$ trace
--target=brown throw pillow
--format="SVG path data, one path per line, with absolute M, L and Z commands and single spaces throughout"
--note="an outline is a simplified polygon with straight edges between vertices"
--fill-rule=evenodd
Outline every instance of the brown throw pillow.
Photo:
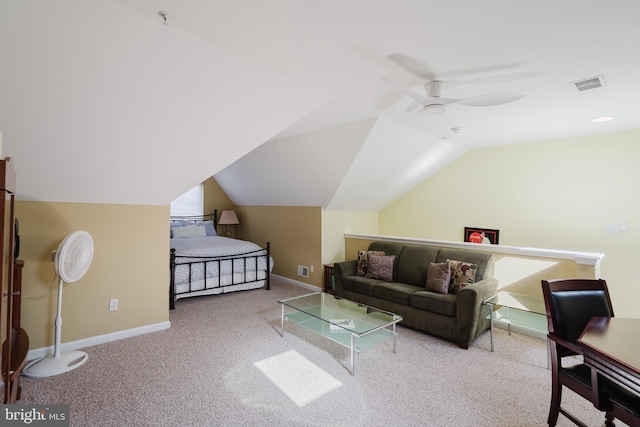
M 367 256 L 368 262 L 367 272 L 365 276 L 367 278 L 380 279 L 391 283 L 393 279 L 393 268 L 395 256 L 391 256 L 377 255 L 369 253 Z
M 475 278 L 477 269 L 477 265 L 470 263 L 457 260 L 447 260 L 450 267 L 451 276 L 449 284 L 449 293 L 457 293 L 467 285 L 475 283 Z
M 450 277 L 451 276 L 449 263 L 445 262 L 441 263 L 430 263 L 427 272 L 426 290 L 427 290 L 441 294 L 447 294 L 449 289 Z
M 384 251 L 366 251 L 362 250 L 358 251 L 357 266 L 357 276 L 365 276 L 367 272 L 367 266 L 368 262 L 367 255 L 370 253 L 376 255 L 385 255 Z

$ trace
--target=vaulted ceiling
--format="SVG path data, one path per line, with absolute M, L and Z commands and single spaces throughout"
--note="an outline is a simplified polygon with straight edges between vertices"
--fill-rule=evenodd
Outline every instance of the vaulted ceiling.
M 162 205 L 213 174 L 235 204 L 317 206 L 339 210 L 378 210 L 468 150 L 492 146 L 638 128 L 640 124 L 640 58 L 635 54 L 640 41 L 640 4 L 635 0 L 609 2 L 582 0 L 523 2 L 502 0 L 443 2 L 424 0 L 349 1 L 249 0 L 234 2 L 195 0 L 59 0 L 55 2 L 25 0 L 0 3 L 0 129 L 4 137 L 3 154 L 16 159 L 19 177 L 18 198 L 32 200 Z M 490 94 L 528 91 L 525 97 L 512 103 L 483 107 L 451 104 L 440 114 L 416 113 L 422 106 L 407 93 L 426 95 L 424 83 L 442 79 L 442 98 L 464 99 Z M 573 82 L 601 75 L 602 88 L 580 91 Z M 592 118 L 615 115 L 615 120 L 594 125 Z

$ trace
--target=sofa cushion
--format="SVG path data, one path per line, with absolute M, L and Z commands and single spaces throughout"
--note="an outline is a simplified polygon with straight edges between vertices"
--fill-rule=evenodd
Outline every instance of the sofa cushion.
M 448 292 L 451 273 L 449 263 L 446 262 L 442 263 L 436 263 L 430 262 L 427 271 L 426 289 L 440 294 L 447 294 Z
M 494 269 L 493 254 L 485 252 L 450 248 L 442 248 L 438 254 L 435 262 L 446 262 L 447 259 L 455 260 L 459 260 L 477 265 L 476 278 L 476 282 L 487 278 L 494 277 Z
M 403 283 L 391 282 L 393 283 L 379 282 L 380 283 L 373 288 L 373 296 L 379 298 L 405 305 L 409 305 L 409 299 L 411 295 L 420 290 L 424 290 L 425 288 Z
M 383 283 L 379 280 L 375 279 L 371 279 L 359 276 L 345 276 L 343 279 L 343 289 L 351 291 L 370 296 L 373 296 L 373 290 L 376 285 Z
M 450 268 L 450 272 L 449 293 L 457 293 L 467 285 L 475 283 L 476 272 L 478 268 L 476 264 L 457 260 L 446 260 Z
M 452 317 L 456 315 L 456 305 L 457 295 L 453 294 L 446 294 L 444 295 L 424 290 L 413 293 L 409 298 L 409 305 L 416 308 L 430 312 Z
M 357 264 L 357 274 L 360 276 L 365 276 L 367 272 L 368 264 L 368 254 L 385 255 L 384 251 L 358 251 Z
M 403 250 L 405 246 L 404 244 L 391 242 L 375 241 L 370 243 L 368 250 L 373 251 L 383 251 L 387 255 L 392 255 L 396 256 L 396 258 L 400 255 Z
M 365 276 L 366 278 L 379 279 L 390 283 L 393 279 L 393 272 L 395 256 L 375 255 L 377 254 L 368 253 L 368 263 L 367 272 Z
M 433 247 L 418 245 L 407 245 L 396 259 L 396 266 L 395 281 L 410 284 L 424 288 L 426 282 L 428 265 L 432 262 L 436 262 L 436 258 L 438 253 L 438 249 Z

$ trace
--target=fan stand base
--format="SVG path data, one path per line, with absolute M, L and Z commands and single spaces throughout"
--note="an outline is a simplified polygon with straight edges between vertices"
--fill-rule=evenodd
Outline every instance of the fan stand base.
M 84 364 L 88 359 L 88 354 L 81 351 L 66 351 L 68 352 L 63 352 L 57 357 L 50 355 L 30 363 L 23 369 L 23 374 L 28 377 L 33 378 L 44 378 L 68 372 Z

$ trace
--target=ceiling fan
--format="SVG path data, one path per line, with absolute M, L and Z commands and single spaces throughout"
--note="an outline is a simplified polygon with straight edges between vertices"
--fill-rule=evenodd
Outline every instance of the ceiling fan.
M 419 102 L 422 106 L 419 110 L 414 113 L 408 120 L 418 114 L 424 113 L 431 114 L 439 114 L 445 111 L 447 106 L 453 104 L 459 104 L 467 106 L 481 107 L 498 105 L 516 101 L 525 97 L 529 93 L 525 91 L 502 93 L 483 95 L 467 98 L 445 98 L 441 97 L 443 81 L 439 80 L 432 80 L 424 84 L 426 95 L 419 94 L 411 89 L 399 84 L 388 78 L 382 78 L 385 82 L 401 92 Z
M 388 56 L 389 59 L 410 73 L 428 81 L 424 84 L 425 94 L 418 93 L 388 78 L 382 78 L 385 82 L 402 93 L 414 99 L 421 105 L 420 109 L 412 114 L 406 121 L 421 113 L 434 114 L 439 114 L 445 111 L 447 106 L 453 104 L 480 107 L 498 105 L 516 101 L 526 96 L 528 92 L 524 91 L 516 92 L 492 94 L 460 99 L 450 98 L 443 98 L 441 94 L 444 83 L 430 67 L 416 58 L 406 55 L 396 53 Z M 447 78 L 447 83 L 462 83 L 455 80 L 456 76 L 475 76 L 479 74 L 492 73 L 517 68 L 522 64 L 510 63 L 488 67 L 476 67 L 463 70 L 450 70 L 444 73 L 450 77 L 454 77 L 453 81 Z M 468 83 L 508 81 L 532 77 L 538 73 L 527 73 L 517 72 L 517 73 L 493 75 L 473 78 L 464 82 Z

